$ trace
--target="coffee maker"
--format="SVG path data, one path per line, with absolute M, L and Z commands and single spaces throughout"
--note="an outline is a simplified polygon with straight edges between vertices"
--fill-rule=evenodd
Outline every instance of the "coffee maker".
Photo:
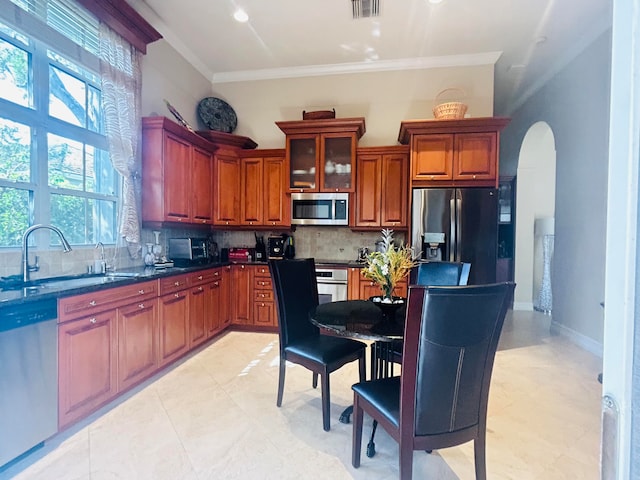
M 268 239 L 268 252 L 267 250 L 268 259 L 284 259 L 285 243 L 285 238 L 282 236 L 269 236 Z

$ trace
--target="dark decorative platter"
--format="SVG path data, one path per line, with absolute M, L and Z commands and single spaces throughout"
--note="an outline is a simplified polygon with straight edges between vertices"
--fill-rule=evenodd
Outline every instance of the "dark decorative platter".
M 206 97 L 199 102 L 197 110 L 201 119 L 208 128 L 212 130 L 228 133 L 232 133 L 237 126 L 237 117 L 235 112 L 231 106 L 225 101 L 215 97 Z

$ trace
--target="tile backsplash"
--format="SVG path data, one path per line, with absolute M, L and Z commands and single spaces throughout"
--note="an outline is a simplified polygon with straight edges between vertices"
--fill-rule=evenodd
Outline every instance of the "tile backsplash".
M 358 247 L 367 247 L 373 251 L 375 242 L 381 239 L 380 231 L 362 232 L 353 232 L 347 227 L 319 227 L 303 226 L 290 233 L 293 237 L 297 258 L 313 257 L 317 259 L 329 260 L 352 261 L 356 260 Z M 45 251 L 30 248 L 30 263 L 34 263 L 34 257 L 38 254 L 40 270 L 31 274 L 32 279 L 86 273 L 88 266 L 100 257 L 100 249 L 84 246 L 73 248 L 71 252 L 65 253 L 57 246 Z M 160 231 L 160 243 L 163 255 L 171 256 L 168 250 L 168 238 L 193 237 L 206 237 L 210 234 L 220 247 L 255 247 L 255 233 L 264 236 L 265 240 L 271 235 L 278 235 L 282 232 L 258 231 L 213 231 L 185 228 L 165 228 Z M 132 258 L 125 246 L 105 245 L 105 257 L 108 265 L 113 268 L 120 269 L 142 265 L 147 243 L 154 243 L 153 229 L 141 229 L 142 251 L 138 258 Z M 13 248 L 0 251 L 0 277 L 20 274 L 21 269 L 21 250 Z M 404 232 L 396 232 L 394 236 L 396 242 L 406 242 Z

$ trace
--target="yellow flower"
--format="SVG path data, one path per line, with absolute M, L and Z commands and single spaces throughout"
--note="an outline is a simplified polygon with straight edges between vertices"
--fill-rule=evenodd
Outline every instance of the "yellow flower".
M 384 251 L 380 252 L 373 252 L 367 256 L 365 267 L 362 270 L 362 275 L 375 283 L 382 289 L 384 299 L 392 299 L 394 290 L 397 284 L 408 275 L 410 271 L 417 263 L 411 248 L 406 245 L 395 247 L 393 243 L 393 230 L 387 229 L 382 229 L 382 237 L 384 245 Z

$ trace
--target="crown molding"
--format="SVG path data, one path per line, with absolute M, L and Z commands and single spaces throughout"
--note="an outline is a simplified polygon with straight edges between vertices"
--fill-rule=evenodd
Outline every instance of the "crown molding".
M 374 61 L 281 68 L 237 71 L 233 72 L 223 72 L 212 74 L 212 84 L 252 81 L 321 76 L 391 71 L 473 66 L 488 65 L 495 65 L 502 52 L 485 52 L 487 53 L 428 57 L 421 57 L 379 61 Z

